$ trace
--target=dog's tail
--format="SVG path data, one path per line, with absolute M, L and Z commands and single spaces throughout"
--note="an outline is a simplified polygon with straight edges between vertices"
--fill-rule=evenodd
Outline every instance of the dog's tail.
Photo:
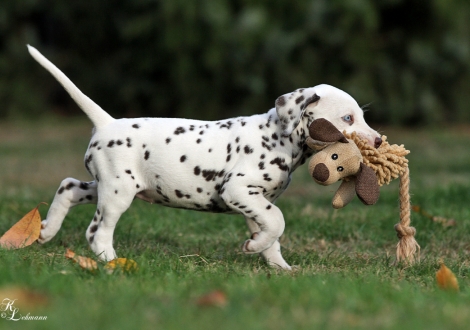
M 98 105 L 79 90 L 65 74 L 60 71 L 57 67 L 41 54 L 38 50 L 31 46 L 27 45 L 29 52 L 33 58 L 55 77 L 58 82 L 62 85 L 72 98 L 91 120 L 95 126 L 97 128 L 105 126 L 116 119 L 112 117 Z

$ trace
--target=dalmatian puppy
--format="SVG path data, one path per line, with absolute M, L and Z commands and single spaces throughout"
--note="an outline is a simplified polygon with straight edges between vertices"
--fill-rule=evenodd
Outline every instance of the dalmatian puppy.
M 309 126 L 314 119 L 325 118 L 341 131 L 351 132 L 356 131 L 378 148 L 381 142 L 380 135 L 365 123 L 362 110 L 350 95 L 330 85 L 320 85 L 310 88 L 303 88 L 281 96 L 276 100 L 274 108 L 263 114 L 216 121 L 164 118 L 115 119 L 80 91 L 64 74 L 33 47 L 28 46 L 29 54 L 58 80 L 94 124 L 94 129 L 84 160 L 86 168 L 94 180 L 88 183 L 71 178 L 63 179 L 42 226 L 39 242 L 44 244 L 55 236 L 70 208 L 79 205 L 91 203 L 97 204 L 96 211 L 86 232 L 86 237 L 93 251 L 103 260 L 111 260 L 117 257 L 113 245 L 113 232 L 121 214 L 127 210 L 135 197 L 154 204 L 200 211 L 243 214 L 252 236 L 242 244 L 242 250 L 247 254 L 260 253 L 270 265 L 285 269 L 292 269 L 281 255 L 279 238 L 283 233 L 285 224 L 282 212 L 274 203 L 290 183 L 292 173 L 313 153 L 305 143 Z

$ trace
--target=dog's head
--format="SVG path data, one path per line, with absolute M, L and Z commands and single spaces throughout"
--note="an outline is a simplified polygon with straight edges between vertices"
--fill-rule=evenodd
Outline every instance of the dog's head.
M 345 131 L 348 133 L 357 132 L 357 134 L 368 141 L 371 146 L 379 147 L 382 141 L 380 135 L 366 124 L 363 111 L 352 97 L 343 91 L 332 86 L 323 84 L 310 88 L 299 89 L 291 93 L 285 94 L 276 99 L 275 105 L 284 136 L 290 136 L 302 121 L 306 128 L 316 119 L 322 118 L 326 119 L 330 122 L 341 132 Z
M 338 208 L 343 207 L 350 202 L 356 194 L 364 204 L 369 205 L 375 204 L 379 196 L 379 187 L 377 178 L 375 172 L 363 163 L 363 158 L 359 149 L 353 141 L 347 139 L 335 126 L 325 119 L 318 119 L 313 121 L 309 128 L 309 132 L 310 136 L 306 142 L 309 147 L 318 151 L 311 159 L 309 165 L 309 170 L 310 174 L 316 182 L 322 185 L 329 185 L 339 180 L 344 179 L 333 199 L 333 207 Z

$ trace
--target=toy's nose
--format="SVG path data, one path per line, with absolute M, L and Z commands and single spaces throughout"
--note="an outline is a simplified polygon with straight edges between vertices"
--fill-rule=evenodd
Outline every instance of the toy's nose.
M 313 178 L 320 183 L 323 183 L 327 181 L 329 177 L 329 171 L 327 167 L 324 163 L 318 163 L 314 168 L 312 175 Z
M 374 145 L 375 148 L 379 148 L 381 145 L 383 141 L 382 140 L 380 137 L 376 137 L 378 138 L 375 138 Z

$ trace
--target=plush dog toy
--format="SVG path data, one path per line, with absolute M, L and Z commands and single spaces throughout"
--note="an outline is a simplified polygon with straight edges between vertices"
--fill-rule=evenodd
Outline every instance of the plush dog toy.
M 317 152 L 311 159 L 309 165 L 310 174 L 316 182 L 322 185 L 329 185 L 339 180 L 343 180 L 334 196 L 332 203 L 334 208 L 341 208 L 346 205 L 357 195 L 362 202 L 367 205 L 375 204 L 379 197 L 379 186 L 387 184 L 394 179 L 400 177 L 400 222 L 394 226 L 399 240 L 397 246 L 397 262 L 402 260 L 411 264 L 415 261 L 415 254 L 420 248 L 414 237 L 416 232 L 415 228 L 410 226 L 410 212 L 411 208 L 409 190 L 409 177 L 408 160 L 404 157 L 410 152 L 401 145 L 389 145 L 386 135 L 382 137 L 382 145 L 378 148 L 374 148 L 356 134 L 341 133 L 335 126 L 325 119 L 319 119 L 312 122 L 309 128 L 309 138 L 305 141 L 309 147 Z
M 311 149 L 318 151 L 311 159 L 309 165 L 309 170 L 310 174 L 316 182 L 322 185 L 329 185 L 343 179 L 343 181 L 335 194 L 332 203 L 333 207 L 337 209 L 345 206 L 357 195 L 362 202 L 367 205 L 372 205 L 376 203 L 380 194 L 378 181 L 374 170 L 364 164 L 362 155 L 359 149 L 353 140 L 349 140 L 333 125 L 328 121 L 324 119 L 317 119 L 310 125 L 309 130 L 310 137 L 306 142 Z

